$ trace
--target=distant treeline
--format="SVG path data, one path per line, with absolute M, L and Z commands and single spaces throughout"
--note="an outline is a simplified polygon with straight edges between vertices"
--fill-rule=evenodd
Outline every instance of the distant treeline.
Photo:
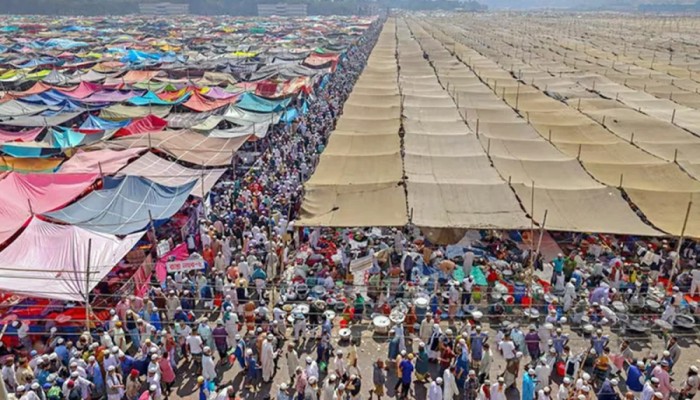
M 365 13 L 369 10 L 388 8 L 400 8 L 412 10 L 449 10 L 460 9 L 466 11 L 483 11 L 487 7 L 475 1 L 462 2 L 445 0 L 379 0 L 375 2 L 369 2 L 365 0 L 338 0 L 334 1 L 326 0 L 0 0 L 0 14 L 78 15 L 121 15 L 139 13 L 139 4 L 164 2 L 177 3 L 190 3 L 190 13 L 205 15 L 233 15 L 250 16 L 257 15 L 257 5 L 263 3 L 308 3 L 308 14 L 313 15 L 347 15 L 361 13 Z
M 683 12 L 700 12 L 700 1 L 693 4 L 684 4 L 662 3 L 643 4 L 639 6 L 639 10 L 645 12 L 668 12 L 672 13 Z

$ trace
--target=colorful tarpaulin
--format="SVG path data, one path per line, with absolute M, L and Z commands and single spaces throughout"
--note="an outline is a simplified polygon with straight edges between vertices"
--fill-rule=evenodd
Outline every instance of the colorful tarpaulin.
M 142 176 L 162 185 L 169 186 L 180 186 L 196 180 L 196 185 L 192 188 L 191 195 L 201 197 L 205 197 L 221 176 L 227 170 L 223 169 L 216 169 L 198 170 L 185 167 L 177 163 L 166 160 L 152 153 L 148 152 L 136 160 L 120 171 L 120 175 Z
M 76 226 L 52 224 L 33 217 L 31 222 L 18 238 L 0 253 L 0 265 L 3 277 L 0 281 L 0 289 L 10 292 L 40 298 L 47 298 L 83 302 L 86 296 L 86 289 L 92 290 L 139 240 L 143 232 L 133 234 L 121 239 L 114 236 L 89 231 Z
M 104 178 L 104 189 L 95 191 L 73 204 L 58 211 L 45 214 L 47 217 L 97 232 L 124 235 L 143 230 L 149 225 L 150 221 L 165 220 L 175 214 L 184 203 L 195 185 L 194 181 L 175 187 L 161 185 L 142 177 L 128 176 L 119 178 Z
M 12 172 L 7 174 L 0 182 L 0 192 L 3 196 L 3 200 L 0 204 L 0 243 L 4 242 L 26 223 L 33 214 L 43 213 L 54 210 L 67 204 L 80 195 L 90 187 L 98 175 L 89 173 L 72 174 L 68 173 L 54 174 L 21 174 Z
M 129 160 L 139 157 L 137 156 L 148 149 L 144 148 L 131 148 L 133 149 L 118 150 L 106 149 L 90 151 L 79 150 L 68 160 L 62 164 L 59 171 L 62 173 L 92 173 L 113 174 L 128 164 Z

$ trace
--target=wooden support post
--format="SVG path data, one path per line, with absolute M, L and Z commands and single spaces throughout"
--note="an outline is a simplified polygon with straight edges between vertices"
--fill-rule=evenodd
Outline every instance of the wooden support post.
M 668 284 L 669 288 L 673 285 L 674 279 L 674 274 L 680 258 L 680 253 L 683 241 L 684 241 L 685 233 L 690 213 L 693 204 L 691 196 L 691 200 L 689 201 L 682 227 L 681 232 L 677 246 L 676 251 L 677 256 L 673 261 L 672 268 L 670 273 L 669 280 Z

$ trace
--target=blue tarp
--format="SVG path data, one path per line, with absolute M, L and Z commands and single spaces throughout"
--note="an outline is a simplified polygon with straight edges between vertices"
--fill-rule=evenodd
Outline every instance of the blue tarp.
M 265 113 L 278 112 L 282 111 L 287 107 L 292 98 L 288 98 L 280 100 L 272 100 L 263 98 L 251 93 L 247 92 L 241 95 L 239 100 L 236 104 L 237 107 L 250 111 Z
M 281 120 L 288 124 L 292 122 L 297 118 L 298 114 L 299 114 L 295 108 L 293 108 L 286 111 L 281 118 Z
M 134 50 L 129 50 L 125 56 L 120 59 L 121 62 L 130 63 L 136 63 L 148 60 L 160 60 L 161 56 L 162 55 L 154 53 L 150 53 Z
M 27 146 L 26 144 L 18 143 L 4 143 L 2 146 L 2 152 L 13 157 L 20 158 L 46 158 L 61 154 L 63 150 L 54 148 L 34 146 Z
M 67 148 L 76 147 L 84 143 L 86 139 L 86 135 L 68 128 L 62 127 L 61 126 L 50 129 L 43 141 L 45 142 L 54 148 Z
M 178 187 L 171 187 L 158 184 L 142 177 L 134 176 L 127 176 L 116 178 L 108 177 L 104 179 L 104 189 L 92 192 L 82 199 L 63 209 L 45 215 L 51 218 L 94 231 L 108 234 L 123 235 L 144 230 L 149 225 L 151 216 L 156 221 L 168 219 L 178 211 L 184 203 L 197 182 L 196 180 Z
M 133 97 L 127 101 L 129 103 L 137 106 L 158 105 L 175 105 L 180 104 L 187 100 L 190 96 L 190 93 L 187 93 L 178 99 L 171 101 L 164 100 L 159 98 L 154 92 L 148 91 L 145 95 L 141 96 Z
M 42 104 L 50 106 L 58 105 L 68 100 L 68 97 L 64 94 L 54 89 L 50 89 L 50 90 L 37 94 L 26 96 L 21 98 L 20 101 L 37 104 Z
M 83 123 L 80 127 L 81 130 L 109 130 L 118 129 L 126 126 L 131 123 L 131 120 L 129 119 L 122 121 L 117 122 L 103 119 L 92 115 L 89 115 L 87 119 Z
M 43 47 L 57 48 L 69 50 L 88 46 L 88 43 L 66 39 L 52 38 L 54 39 L 50 39 L 43 43 Z

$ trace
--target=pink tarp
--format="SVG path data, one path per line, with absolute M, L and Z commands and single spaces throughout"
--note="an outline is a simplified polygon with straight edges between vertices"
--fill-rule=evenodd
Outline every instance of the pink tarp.
M 44 127 L 40 127 L 32 129 L 23 130 L 16 132 L 7 131 L 0 129 L 0 143 L 17 141 L 24 142 L 30 142 L 35 140 L 37 136 L 43 132 Z
M 83 99 L 103 89 L 102 85 L 94 83 L 88 82 L 82 82 L 77 86 L 72 88 L 64 89 L 60 88 L 56 88 L 56 90 L 70 97 L 77 99 Z
M 203 95 L 209 98 L 217 100 L 226 99 L 230 99 L 240 95 L 240 93 L 233 93 L 226 91 L 219 87 L 212 87 Z
M 157 278 L 159 282 L 164 283 L 166 279 L 167 275 L 167 270 L 166 263 L 169 261 L 180 261 L 188 259 L 189 255 L 186 244 L 182 243 L 171 250 L 164 255 L 157 261 L 155 270 Z
M 0 289 L 19 294 L 35 297 L 79 301 L 84 301 L 86 286 L 91 291 L 133 247 L 143 237 L 143 232 L 132 234 L 121 240 L 112 235 L 96 233 L 73 226 L 48 223 L 37 218 L 33 218 L 21 235 L 0 253 L 0 267 L 3 271 L 3 279 L 0 279 Z
M 85 151 L 81 149 L 73 156 L 68 160 L 62 164 L 59 170 L 62 173 L 99 173 L 101 168 L 102 174 L 114 174 L 128 164 L 130 160 L 135 158 L 148 149 L 144 148 L 130 148 L 132 149 L 118 150 L 107 149 L 91 151 Z
M 3 196 L 3 200 L 0 204 L 0 244 L 6 241 L 14 234 L 35 214 L 43 213 L 55 210 L 69 203 L 90 187 L 98 176 L 97 174 L 22 174 L 10 171 L 0 182 L 0 192 Z
M 154 132 L 161 131 L 167 127 L 168 123 L 166 120 L 154 115 L 148 115 L 148 116 L 132 121 L 129 125 L 116 131 L 113 137 L 116 138 L 148 132 Z

